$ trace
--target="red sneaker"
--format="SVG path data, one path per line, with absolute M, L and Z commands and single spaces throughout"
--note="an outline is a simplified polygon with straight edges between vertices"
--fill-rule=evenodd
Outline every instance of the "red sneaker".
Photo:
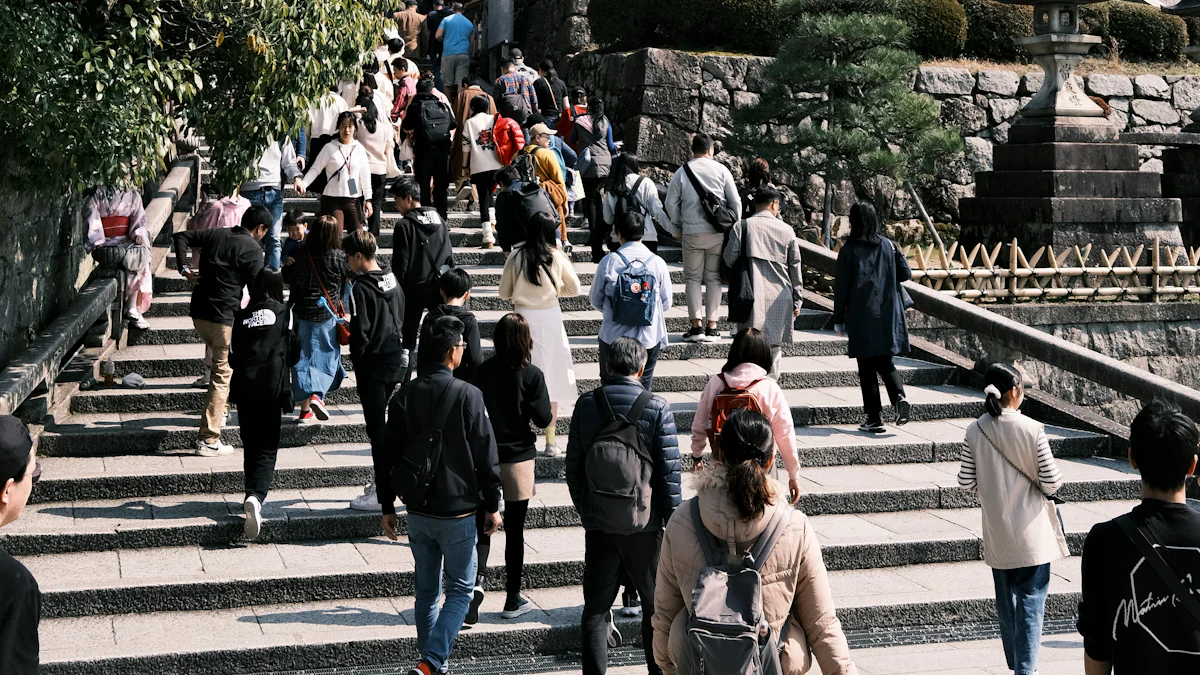
M 310 399 L 310 404 L 311 410 L 315 415 L 318 420 L 325 421 L 329 420 L 329 414 L 321 399 L 315 394 Z
M 426 661 L 422 661 L 408 671 L 407 675 L 435 675 L 435 671 Z
M 311 410 L 307 411 L 304 411 L 300 413 L 295 422 L 299 425 L 310 424 L 316 421 L 316 418 L 313 412 Z

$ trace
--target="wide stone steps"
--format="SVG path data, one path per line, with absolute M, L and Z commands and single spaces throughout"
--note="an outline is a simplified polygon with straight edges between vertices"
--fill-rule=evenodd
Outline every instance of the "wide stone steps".
M 454 246 L 452 250 L 455 262 L 459 266 L 492 265 L 503 266 L 505 259 L 503 251 L 498 247 L 485 250 L 477 247 L 463 246 Z M 682 259 L 682 248 L 664 246 L 659 248 L 658 255 L 665 261 L 669 263 L 680 263 Z M 578 244 L 570 255 L 572 261 L 578 263 L 592 261 L 590 248 Z M 377 254 L 377 260 L 382 267 L 391 265 L 392 252 L 390 249 L 384 249 Z M 168 254 L 166 262 L 169 269 L 176 269 L 177 262 L 172 254 Z
M 147 317 L 151 329 L 130 334 L 129 341 L 130 345 L 157 345 L 196 344 L 200 342 L 191 319 L 185 316 Z M 568 336 L 594 336 L 598 334 L 602 320 L 601 312 L 589 309 L 576 311 L 564 311 L 563 322 Z M 687 306 L 674 306 L 665 313 L 667 330 L 671 333 L 681 334 L 690 328 Z M 829 314 L 814 310 L 802 310 L 794 325 L 799 330 L 817 330 L 825 327 L 829 319 Z M 497 321 L 512 310 L 474 310 L 479 324 L 481 337 L 490 338 Z M 723 317 L 717 324 L 718 330 L 727 333 L 735 327 Z
M 149 453 L 190 448 L 194 445 L 200 416 L 199 412 L 158 411 L 139 413 L 104 413 L 72 415 L 68 421 L 48 427 L 41 437 L 40 453 L 45 456 L 106 456 Z M 799 426 L 839 424 L 856 424 L 862 420 L 860 387 L 823 387 L 810 389 L 785 391 L 795 423 Z M 305 425 L 285 424 L 280 435 L 283 448 L 328 443 L 367 442 L 361 408 L 353 404 L 330 404 L 330 421 Z M 912 420 L 935 420 L 978 416 L 982 409 L 982 396 L 977 390 L 951 385 L 908 387 L 907 397 L 912 405 Z M 701 392 L 665 392 L 661 395 L 670 403 L 678 428 L 689 430 Z M 236 414 L 232 412 L 221 436 L 228 443 L 240 445 Z M 556 429 L 565 435 L 569 430 L 572 405 L 562 404 Z M 889 419 L 890 411 L 885 411 L 884 418 Z
M 81 392 L 71 399 L 71 411 L 75 413 L 123 413 L 202 409 L 207 390 L 191 387 L 193 377 L 149 378 L 142 389 L 104 388 Z M 781 359 L 779 384 L 786 389 L 802 389 L 820 387 L 852 387 L 860 381 L 853 360 L 843 356 L 824 357 L 785 357 Z M 721 359 L 693 359 L 689 360 L 664 360 L 655 373 L 654 388 L 657 393 L 701 391 L 711 376 L 720 372 L 725 361 Z M 914 385 L 946 384 L 954 373 L 953 368 L 907 359 L 898 361 L 898 366 L 907 384 Z M 594 362 L 575 364 L 576 382 L 580 394 L 590 391 L 600 385 L 599 363 Z M 333 404 L 359 403 L 354 375 L 350 374 L 339 390 L 330 393 L 326 401 Z

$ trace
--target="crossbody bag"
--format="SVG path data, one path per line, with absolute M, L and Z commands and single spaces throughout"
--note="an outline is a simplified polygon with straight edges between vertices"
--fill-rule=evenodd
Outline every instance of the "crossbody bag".
M 324 298 L 331 313 L 336 320 L 335 327 L 335 331 L 337 340 L 340 345 L 349 345 L 351 335 L 344 305 L 342 303 L 340 297 L 336 305 L 332 301 L 324 285 L 310 249 L 308 255 L 313 272 L 321 289 Z
M 1164 583 L 1177 602 L 1186 610 L 1187 615 L 1197 627 L 1200 627 L 1200 603 L 1188 588 L 1183 585 L 1178 574 L 1174 572 L 1160 552 L 1153 544 L 1154 537 L 1145 524 L 1137 525 L 1130 514 L 1124 514 L 1114 520 L 1132 542 L 1150 566 Z

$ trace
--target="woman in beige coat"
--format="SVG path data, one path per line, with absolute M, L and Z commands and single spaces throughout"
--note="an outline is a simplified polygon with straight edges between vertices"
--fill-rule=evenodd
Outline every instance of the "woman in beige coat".
M 835 608 L 817 538 L 803 514 L 797 511 L 761 568 L 764 613 L 775 636 L 781 635 L 785 622 L 789 624 L 780 661 L 785 675 L 803 675 L 809 671 L 814 655 L 824 675 L 857 675 Z M 760 413 L 737 410 L 726 423 L 722 434 L 723 462 L 693 476 L 703 524 L 718 540 L 735 543 L 739 553 L 750 549 L 769 524 L 777 508 L 790 508 L 785 493 L 769 474 L 776 452 L 770 424 Z M 707 565 L 693 522 L 690 503 L 685 503 L 675 511 L 664 532 L 657 575 L 653 622 L 655 659 L 665 675 L 675 675 L 684 639 L 693 591 L 700 573 Z M 742 557 L 735 555 L 728 562 L 737 563 Z

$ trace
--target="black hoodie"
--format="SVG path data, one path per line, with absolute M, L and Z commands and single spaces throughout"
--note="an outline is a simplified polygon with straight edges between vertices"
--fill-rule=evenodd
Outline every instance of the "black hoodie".
M 402 379 L 402 330 L 405 308 L 405 295 L 392 272 L 384 270 L 372 270 L 355 278 L 352 288 L 350 312 L 350 352 L 357 376 L 367 375 L 390 382 Z
M 233 404 L 255 404 L 278 400 L 280 412 L 291 413 L 294 408 L 290 376 L 291 366 L 296 364 L 300 356 L 299 337 L 294 325 L 291 306 L 269 299 L 253 303 L 235 313 L 231 336 L 229 360 L 232 371 L 229 400 Z
M 404 289 L 408 302 L 413 302 L 429 297 L 438 298 L 437 270 L 444 265 L 453 266 L 453 257 L 448 228 L 434 207 L 420 207 L 406 213 L 395 228 L 392 268 L 396 278 Z
M 441 304 L 430 309 L 423 322 L 420 334 L 424 334 L 425 323 L 441 316 L 453 316 L 464 323 L 463 339 L 466 345 L 460 365 L 454 372 L 455 377 L 472 382 L 475 370 L 483 361 L 480 333 L 477 320 L 473 313 L 462 307 L 445 304 Z M 426 355 L 418 346 L 418 376 L 425 376 L 440 366 L 438 355 Z

